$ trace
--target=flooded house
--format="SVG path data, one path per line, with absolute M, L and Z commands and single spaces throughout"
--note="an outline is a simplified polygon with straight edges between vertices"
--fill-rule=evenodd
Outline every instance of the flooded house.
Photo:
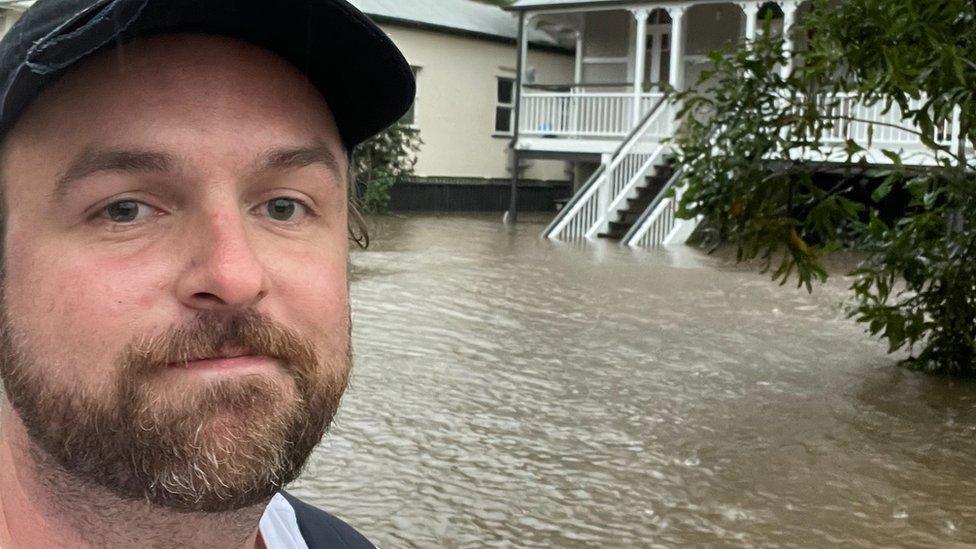
M 516 0 L 508 9 L 518 15 L 522 27 L 515 117 L 517 124 L 513 150 L 518 158 L 570 160 L 576 165 L 575 195 L 546 230 L 546 237 L 559 239 L 610 238 L 632 246 L 652 246 L 683 243 L 696 227 L 697 221 L 675 218 L 677 196 L 669 199 L 668 192 L 680 179 L 680 166 L 668 166 L 672 150 L 668 140 L 678 129 L 675 118 L 678 109 L 665 90 L 684 90 L 698 82 L 700 74 L 709 66 L 708 52 L 754 39 L 770 19 L 770 32 L 783 33 L 786 52 L 803 51 L 806 39 L 795 27 L 810 9 L 809 2 L 790 0 L 768 2 L 759 0 L 725 1 Z M 853 98 L 837 96 L 831 106 L 861 121 L 840 123 L 825 136 L 824 153 L 810 161 L 836 162 L 845 160 L 844 144 L 851 138 L 868 147 L 863 156 L 868 163 L 890 163 L 882 150 L 894 150 L 908 155 L 906 163 L 928 164 L 935 161 L 916 134 L 902 129 L 913 125 L 898 109 L 857 104 Z M 548 81 L 533 73 L 531 59 L 527 59 L 524 36 L 542 29 L 576 54 L 572 81 Z M 959 121 L 947 120 L 934 137 L 939 143 L 955 146 Z M 787 55 L 788 63 L 780 69 L 787 74 L 795 60 Z

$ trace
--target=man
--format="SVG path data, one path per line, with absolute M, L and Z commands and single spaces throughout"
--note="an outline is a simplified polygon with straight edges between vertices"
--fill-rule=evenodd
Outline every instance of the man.
M 0 373 L 6 398 L 0 406 L 0 545 L 5 549 L 63 547 L 364 547 L 370 544 L 346 524 L 280 491 L 296 477 L 333 418 L 346 385 L 351 361 L 348 284 L 348 154 L 352 147 L 401 117 L 412 100 L 414 85 L 408 64 L 381 31 L 343 0 L 39 0 L 0 43 L 0 175 L 2 182 L 2 306 L 0 310 Z

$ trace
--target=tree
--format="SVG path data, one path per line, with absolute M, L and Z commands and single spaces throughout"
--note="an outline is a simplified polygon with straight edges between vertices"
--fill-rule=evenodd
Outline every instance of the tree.
M 391 188 L 404 177 L 413 173 L 417 160 L 417 155 L 423 143 L 419 134 L 419 130 L 406 124 L 398 123 L 358 146 L 353 157 L 355 180 L 353 199 L 362 213 L 386 213 L 389 208 Z
M 781 39 L 766 33 L 743 49 L 712 54 L 713 66 L 694 90 L 679 94 L 683 132 L 677 137 L 678 161 L 684 166 L 686 190 L 681 215 L 705 217 L 706 244 L 728 243 L 737 247 L 739 260 L 762 259 L 775 278 L 784 283 L 793 277 L 811 292 L 813 282 L 826 279 L 823 256 L 842 247 L 858 247 L 867 255 L 854 274 L 852 316 L 889 342 L 891 352 L 908 347 L 911 356 L 903 364 L 933 372 L 960 375 L 976 375 L 976 176 L 966 149 L 972 147 L 976 117 L 976 38 L 972 31 L 976 8 L 970 0 L 817 0 L 803 30 L 811 37 L 809 50 L 798 54 L 798 67 L 784 79 L 778 69 L 786 60 Z M 927 169 L 908 168 L 898 151 L 884 151 L 892 165 L 881 169 L 868 166 L 860 156 L 873 140 L 871 131 L 862 143 L 850 138 L 834 179 L 824 186 L 821 167 L 802 160 L 823 149 L 823 136 L 845 125 L 860 122 L 841 101 L 898 109 L 912 121 L 911 128 L 939 162 Z M 895 191 L 908 193 L 907 213 L 898 221 L 886 223 L 877 206 Z M 937 136 L 955 116 L 959 121 L 958 147 L 948 147 Z M 852 199 L 867 194 L 868 200 Z

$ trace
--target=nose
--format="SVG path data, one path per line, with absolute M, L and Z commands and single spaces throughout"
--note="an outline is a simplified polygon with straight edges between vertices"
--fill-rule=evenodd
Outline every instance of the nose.
M 177 282 L 178 297 L 184 305 L 197 310 L 224 311 L 249 308 L 261 301 L 267 293 L 267 275 L 264 265 L 256 253 L 252 240 L 249 236 L 242 211 L 225 211 L 206 215 L 205 221 L 190 224 L 185 232 L 185 267 Z

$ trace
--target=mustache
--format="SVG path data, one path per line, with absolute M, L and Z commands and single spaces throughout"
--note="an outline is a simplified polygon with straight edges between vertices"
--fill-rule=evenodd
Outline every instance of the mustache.
M 194 359 L 223 356 L 230 350 L 239 351 L 234 354 L 262 355 L 276 359 L 286 367 L 318 364 L 318 357 L 313 344 L 294 331 L 277 323 L 265 314 L 252 310 L 245 310 L 231 314 L 211 312 L 200 313 L 190 321 L 171 328 L 161 334 L 140 338 L 129 345 L 123 352 L 123 367 L 131 373 L 147 373 L 169 365 L 184 364 Z

